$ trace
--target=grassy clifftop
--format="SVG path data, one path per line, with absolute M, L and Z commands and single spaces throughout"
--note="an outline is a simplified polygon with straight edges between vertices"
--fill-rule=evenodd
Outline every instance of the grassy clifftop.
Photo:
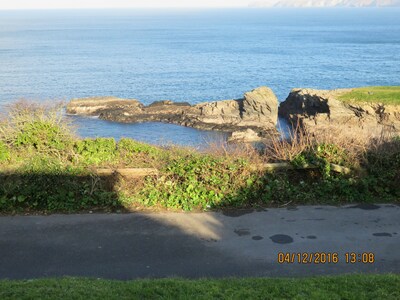
M 359 102 L 376 103 L 380 103 L 390 105 L 400 105 L 400 86 L 373 86 L 369 87 L 354 88 L 350 91 L 340 95 L 337 99 L 348 102 Z

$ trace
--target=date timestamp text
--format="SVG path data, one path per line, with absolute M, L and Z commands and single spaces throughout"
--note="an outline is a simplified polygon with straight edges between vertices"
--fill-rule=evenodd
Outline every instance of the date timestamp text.
M 371 252 L 347 252 L 342 255 L 336 252 L 298 252 L 300 253 L 292 252 L 278 252 L 277 263 L 282 264 L 336 264 L 340 262 L 344 262 L 348 264 L 357 264 L 355 263 L 371 264 L 375 263 L 375 254 Z

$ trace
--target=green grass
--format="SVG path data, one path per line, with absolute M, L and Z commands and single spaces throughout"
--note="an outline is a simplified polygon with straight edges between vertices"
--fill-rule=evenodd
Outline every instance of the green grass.
M 348 102 L 361 102 L 378 103 L 394 105 L 400 105 L 400 86 L 372 86 L 370 87 L 363 87 L 354 89 L 350 92 L 343 94 L 338 97 L 341 100 Z
M 174 279 L 123 281 L 72 278 L 13 281 L 4 280 L 0 282 L 0 299 L 86 299 L 229 299 L 371 299 L 400 299 L 400 275 L 389 274 L 385 275 L 366 275 L 358 274 L 352 275 L 329 276 L 291 279 L 285 278 L 213 279 L 204 279 L 196 280 Z

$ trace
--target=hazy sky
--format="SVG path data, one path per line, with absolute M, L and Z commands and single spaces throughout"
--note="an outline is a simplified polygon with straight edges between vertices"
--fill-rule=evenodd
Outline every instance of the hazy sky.
M 60 8 L 111 8 L 134 7 L 236 7 L 247 6 L 250 0 L 0 0 L 0 9 L 27 9 Z

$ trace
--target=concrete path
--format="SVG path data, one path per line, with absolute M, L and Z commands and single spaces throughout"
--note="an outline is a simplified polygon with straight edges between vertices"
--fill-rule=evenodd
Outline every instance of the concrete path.
M 262 211 L 243 210 L 207 213 L 170 213 L 98 214 L 0 217 L 0 278 L 30 278 L 68 276 L 86 276 L 100 278 L 127 279 L 150 277 L 170 277 L 175 276 L 191 278 L 233 276 L 306 276 L 320 274 L 332 274 L 356 272 L 381 273 L 389 272 L 400 273 L 400 207 L 396 205 L 359 205 L 343 207 L 313 206 L 292 208 L 270 209 Z M 356 252 L 355 263 L 346 263 L 346 253 Z M 277 258 L 290 261 L 281 264 Z M 321 253 L 310 257 L 311 253 Z M 366 262 L 374 259 L 373 263 Z

